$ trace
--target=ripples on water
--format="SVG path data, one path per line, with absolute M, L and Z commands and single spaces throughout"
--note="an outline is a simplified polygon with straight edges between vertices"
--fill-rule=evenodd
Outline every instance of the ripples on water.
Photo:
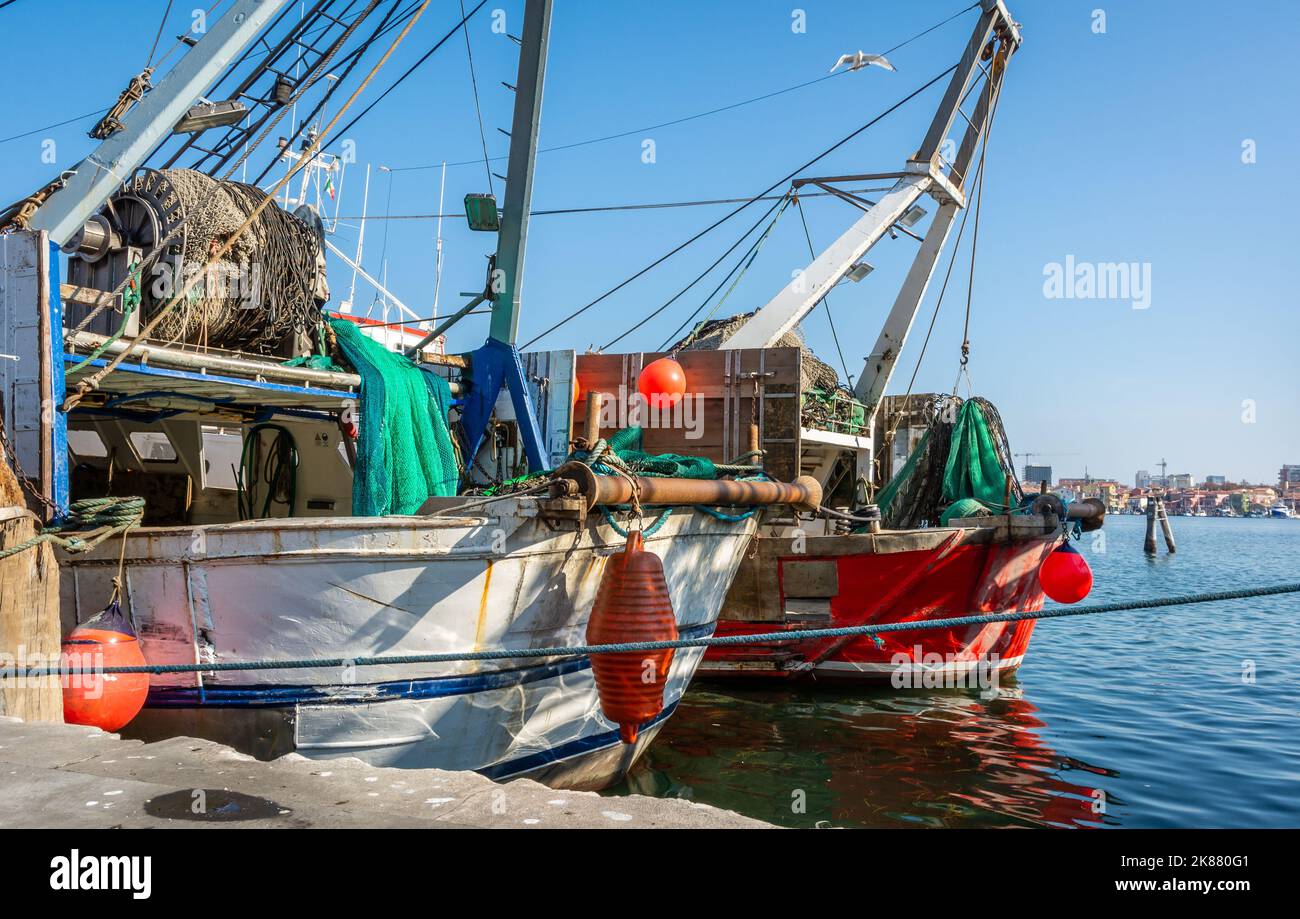
M 1300 826 L 1300 705 L 1293 668 L 1300 650 L 1300 594 L 1050 621 L 1038 624 L 1025 664 L 994 699 L 974 692 L 696 684 L 620 792 L 683 796 L 788 826 L 1063 826 L 1067 827 Z M 1086 534 L 1081 545 L 1096 575 L 1090 603 L 1228 589 L 1300 580 L 1300 520 L 1174 518 L 1179 553 L 1150 560 L 1142 554 L 1143 518 L 1111 517 L 1100 534 Z

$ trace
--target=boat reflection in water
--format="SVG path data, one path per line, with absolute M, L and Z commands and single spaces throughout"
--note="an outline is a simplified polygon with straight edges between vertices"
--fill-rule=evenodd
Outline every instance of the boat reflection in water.
M 1122 804 L 1104 784 L 1111 771 L 1059 755 L 1041 739 L 1046 725 L 1014 684 L 1002 686 L 993 699 L 965 691 L 901 692 L 886 689 L 849 696 L 831 689 L 745 689 L 697 683 L 679 705 L 675 717 L 621 790 L 660 796 L 677 796 L 725 807 L 784 826 L 945 827 L 1006 826 L 1098 827 L 1119 825 L 1113 815 Z

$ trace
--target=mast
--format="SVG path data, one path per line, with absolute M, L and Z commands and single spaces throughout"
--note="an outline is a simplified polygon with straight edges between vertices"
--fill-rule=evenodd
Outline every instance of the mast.
M 516 341 L 530 210 L 552 7 L 552 0 L 527 0 L 512 126 L 506 188 L 496 260 L 499 292 L 493 304 L 489 336 L 493 340 L 511 345 Z
M 445 199 L 446 161 L 442 163 L 435 248 L 435 280 L 432 313 L 432 325 L 437 326 L 439 300 L 443 262 L 442 216 Z
M 887 384 L 952 225 L 956 212 L 967 205 L 967 172 L 987 125 L 990 99 L 996 99 L 1007 59 L 1020 43 L 1020 32 L 1002 0 L 981 0 L 981 14 L 921 146 L 900 172 L 803 180 L 824 185 L 847 180 L 894 179 L 895 185 L 781 291 L 724 342 L 723 349 L 772 347 L 806 315 L 846 274 L 926 193 L 935 199 L 940 207 L 929 228 L 856 387 L 855 395 L 873 409 Z M 954 162 L 948 165 L 940 154 L 940 148 L 958 116 L 966 117 L 960 108 L 973 79 L 982 71 L 988 76 L 988 87 L 981 95 Z M 993 64 L 986 70 L 981 59 L 992 57 Z
M 531 471 L 546 469 L 542 436 L 516 344 L 525 255 L 552 6 L 552 0 L 527 0 L 513 115 L 506 192 L 494 268 L 483 296 L 493 301 L 489 339 L 471 356 L 472 385 L 463 402 L 462 421 L 471 458 L 476 455 L 503 387 L 509 390 L 519 435 Z M 431 331 L 425 340 L 431 340 L 447 323 Z M 461 311 L 465 312 L 479 301 L 475 299 Z

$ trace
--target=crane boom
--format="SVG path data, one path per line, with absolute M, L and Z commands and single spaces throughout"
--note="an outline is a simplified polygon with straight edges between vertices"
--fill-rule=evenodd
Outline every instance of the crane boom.
M 248 45 L 291 0 L 235 0 L 231 7 L 136 106 L 121 119 L 123 128 L 110 136 L 75 167 L 63 187 L 53 193 L 35 210 L 29 224 L 32 229 L 48 231 L 51 240 L 64 245 L 144 161 L 238 54 Z
M 855 388 L 855 396 L 873 410 L 883 394 L 958 211 L 965 207 L 968 170 L 987 127 L 991 99 L 996 99 L 1007 59 L 1020 43 L 1020 32 L 1002 0 L 981 0 L 981 14 L 918 152 L 907 161 L 904 171 L 840 179 L 895 179 L 895 185 L 772 299 L 720 346 L 729 349 L 772 347 L 806 315 L 925 193 L 932 196 L 939 206 Z M 958 115 L 967 121 L 966 131 L 953 163 L 946 163 L 939 152 Z M 983 69 L 988 79 L 987 91 L 981 93 L 973 118 L 960 111 L 972 82 Z M 985 70 L 980 59 L 992 57 L 992 68 Z M 996 38 L 1001 44 L 993 54 L 991 42 Z

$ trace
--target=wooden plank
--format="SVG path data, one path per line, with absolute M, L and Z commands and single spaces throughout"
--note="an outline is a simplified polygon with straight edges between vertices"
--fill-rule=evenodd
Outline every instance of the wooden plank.
M 835 561 L 823 559 L 799 559 L 782 562 L 782 587 L 785 598 L 830 598 L 839 594 L 838 567 Z
M 0 654 L 4 655 L 5 670 L 22 661 L 24 668 L 57 664 L 60 650 L 58 567 L 53 551 L 47 543 L 0 560 Z M 28 721 L 62 722 L 62 694 L 57 677 L 25 678 L 18 674 L 0 680 L 0 714 L 18 717 Z M 4 507 L 0 509 L 0 549 L 10 548 L 37 535 L 37 520 L 24 509 Z
M 93 288 L 79 286 L 65 283 L 60 283 L 60 298 L 66 304 L 74 304 L 94 308 L 102 306 L 109 309 L 120 309 L 118 296 L 114 296 L 110 293 Z

